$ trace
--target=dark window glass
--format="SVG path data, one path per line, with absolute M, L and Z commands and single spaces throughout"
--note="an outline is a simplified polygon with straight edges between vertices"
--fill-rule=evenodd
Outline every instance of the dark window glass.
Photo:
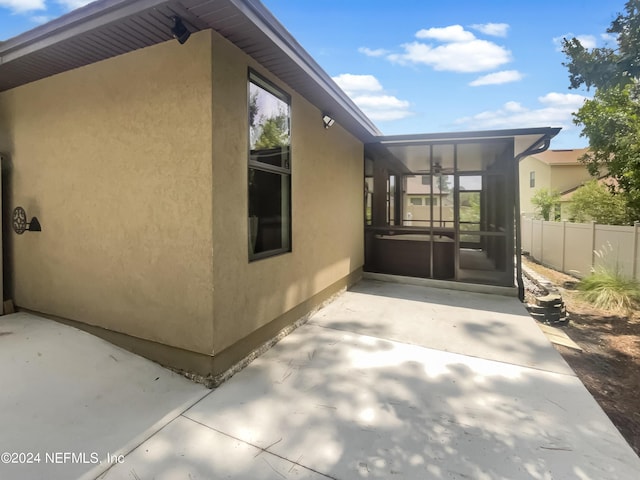
M 290 195 L 290 176 L 278 173 L 274 173 L 252 168 L 249 168 L 249 222 L 251 236 L 250 241 L 250 252 L 255 255 L 259 253 L 285 251 L 289 251 Z

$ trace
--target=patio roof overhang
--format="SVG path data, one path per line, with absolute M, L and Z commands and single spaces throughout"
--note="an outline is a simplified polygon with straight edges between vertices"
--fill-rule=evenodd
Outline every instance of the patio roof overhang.
M 440 133 L 387 136 L 378 137 L 375 142 L 365 144 L 365 156 L 373 160 L 383 162 L 399 174 L 423 173 L 420 167 L 427 167 L 429 160 L 428 150 L 430 145 L 462 143 L 476 144 L 486 149 L 489 154 L 494 153 L 496 144 L 513 142 L 513 157 L 518 160 L 529 154 L 538 153 L 548 148 L 550 140 L 558 134 L 561 128 L 556 127 L 533 128 Z
M 8 40 L 0 43 L 0 92 L 60 73 L 172 39 L 173 16 L 179 16 L 191 33 L 212 28 L 240 48 L 293 88 L 323 112 L 327 113 L 346 129 L 365 143 L 373 141 L 381 132 L 265 7 L 258 0 L 98 0 L 59 18 Z

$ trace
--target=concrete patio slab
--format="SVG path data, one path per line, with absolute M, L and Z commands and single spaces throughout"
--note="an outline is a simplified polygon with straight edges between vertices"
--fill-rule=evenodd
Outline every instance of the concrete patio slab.
M 210 391 L 158 365 L 75 328 L 25 313 L 18 313 L 0 317 L 0 383 L 2 390 L 0 397 L 0 452 L 23 454 L 22 458 L 15 456 L 16 463 L 0 462 L 0 478 L 4 480 L 56 479 L 65 480 L 73 479 L 108 466 L 105 462 L 107 454 L 114 456 L 128 452 Z
M 115 466 L 99 478 L 103 479 L 143 479 L 166 480 L 197 479 L 238 479 L 267 480 L 277 478 L 319 480 L 326 480 L 324 476 L 244 442 L 235 439 L 184 417 L 179 417 L 129 455 L 123 464 Z
M 363 280 L 313 316 L 309 322 L 320 326 L 359 333 L 454 353 L 462 354 L 560 373 L 573 374 L 571 369 L 545 337 L 517 298 L 504 296 L 466 292 L 368 280 Z
M 425 348 L 377 338 L 309 325 L 302 327 L 183 415 L 190 419 L 333 478 L 474 479 L 549 479 L 554 478 L 635 479 L 640 468 L 640 461 L 583 386 L 577 377 Z
M 16 385 L 0 402 L 3 431 L 16 433 L 15 438 L 0 436 L 0 449 L 129 453 L 106 472 L 107 465 L 72 465 L 0 466 L 0 478 L 98 478 L 102 480 L 198 478 L 265 479 L 295 478 L 344 480 L 362 478 L 519 480 L 523 479 L 638 479 L 640 461 L 586 389 L 515 299 L 364 281 L 312 316 L 310 320 L 211 393 L 163 369 L 75 329 L 80 336 L 68 337 L 67 327 L 30 316 L 0 318 L 0 357 L 3 385 Z M 126 372 L 112 370 L 113 364 L 126 366 Z M 15 334 L 23 341 L 7 342 Z M 13 344 L 25 344 L 29 354 Z
M 564 361 L 554 350 L 517 300 L 487 295 L 464 294 L 364 281 L 313 316 L 309 321 L 189 410 L 100 478 L 111 480 L 126 478 L 182 478 L 190 473 L 195 478 L 293 478 L 313 472 L 332 479 L 377 478 L 486 480 L 547 479 L 638 479 L 640 460 Z M 254 460 L 262 458 L 270 463 L 267 467 Z

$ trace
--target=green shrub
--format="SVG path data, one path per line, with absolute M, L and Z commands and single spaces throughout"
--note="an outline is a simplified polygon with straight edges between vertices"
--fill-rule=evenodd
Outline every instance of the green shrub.
M 578 289 L 581 297 L 598 308 L 625 315 L 631 315 L 633 311 L 637 309 L 640 304 L 640 282 L 625 277 L 620 273 L 618 269 L 599 268 L 586 277 L 578 285 Z

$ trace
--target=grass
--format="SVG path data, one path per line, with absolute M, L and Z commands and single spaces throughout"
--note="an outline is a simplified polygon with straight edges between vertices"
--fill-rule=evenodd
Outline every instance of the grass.
M 630 316 L 632 312 L 640 306 L 640 282 L 625 277 L 617 270 L 602 268 L 595 271 L 589 276 L 583 279 L 578 285 L 578 289 L 582 298 L 598 308 L 621 314 Z

